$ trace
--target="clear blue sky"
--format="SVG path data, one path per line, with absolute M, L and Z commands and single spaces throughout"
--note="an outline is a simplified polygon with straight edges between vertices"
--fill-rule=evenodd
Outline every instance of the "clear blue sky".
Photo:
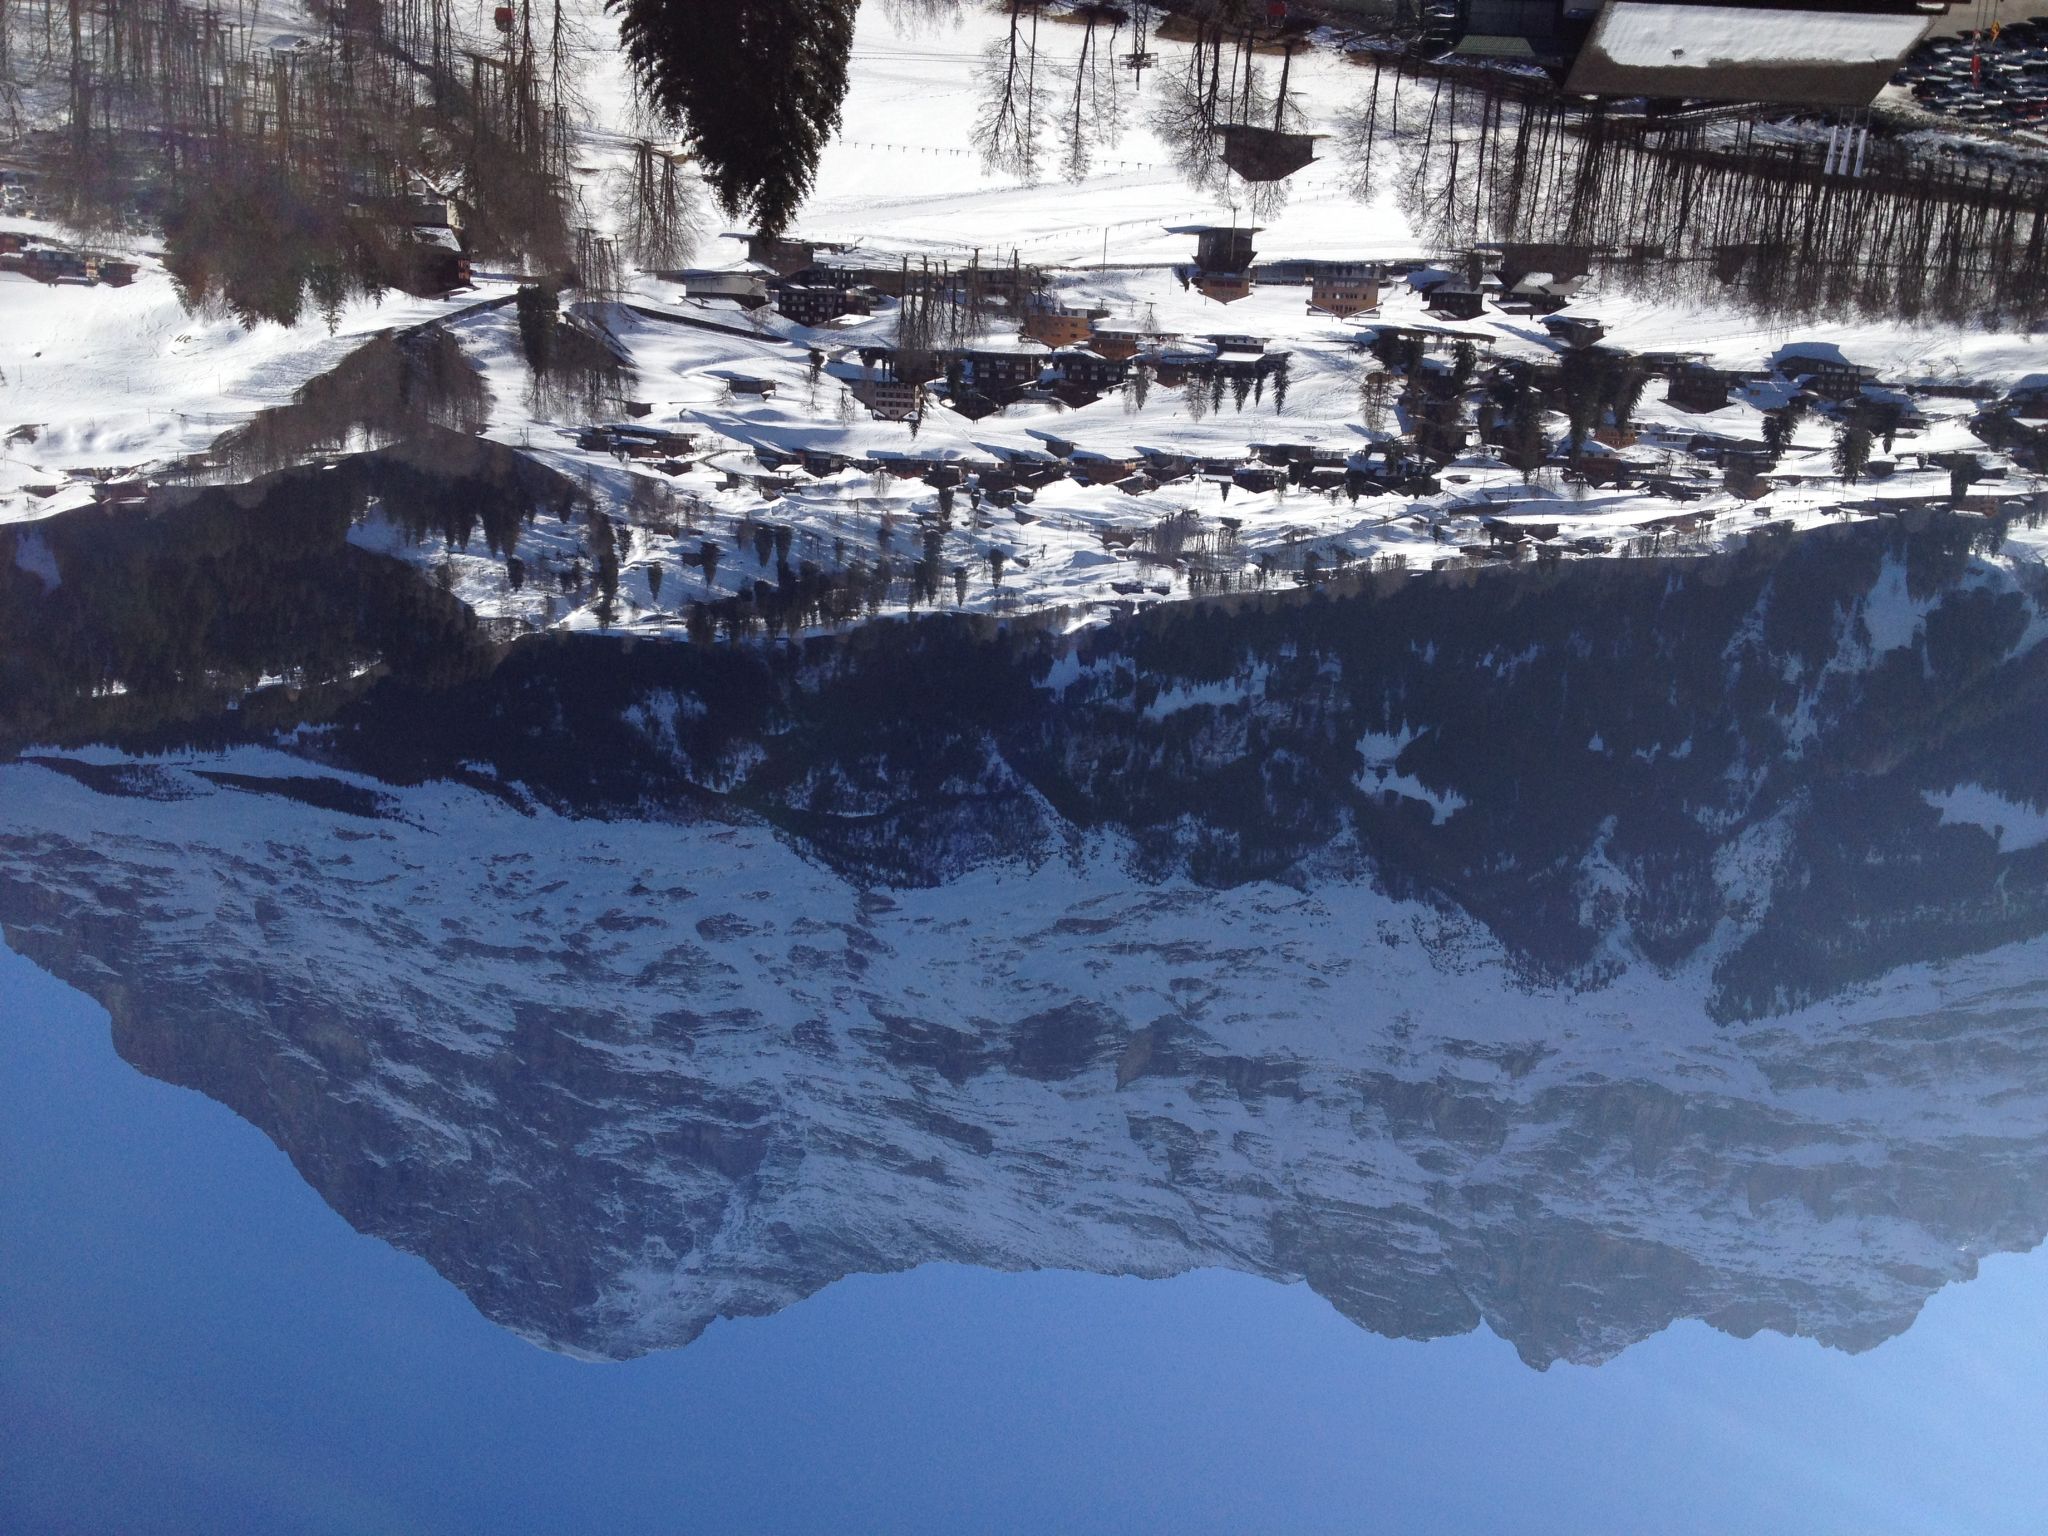
M 502 1334 L 419 1261 L 348 1230 L 261 1136 L 207 1099 L 144 1079 L 114 1057 L 100 1010 L 0 949 L 0 1532 L 77 1532 L 1310 1531 L 2037 1533 L 2048 1520 L 2048 1264 L 2041 1255 L 1992 1261 L 1978 1283 L 1939 1295 L 1909 1335 L 1858 1359 L 1770 1336 L 1742 1343 L 1684 1324 L 1602 1368 L 1532 1372 L 1489 1335 L 1414 1345 L 1365 1335 L 1304 1289 L 1214 1273 L 1155 1284 L 1057 1273 L 1007 1277 L 950 1267 L 845 1282 L 775 1318 L 716 1326 L 692 1348 L 616 1367 L 571 1363 Z

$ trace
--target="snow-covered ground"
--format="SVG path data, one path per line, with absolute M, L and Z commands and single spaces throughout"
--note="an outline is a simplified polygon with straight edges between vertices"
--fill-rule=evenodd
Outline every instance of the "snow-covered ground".
M 815 331 L 686 296 L 680 284 L 633 275 L 625 297 L 641 309 L 599 312 L 632 356 L 643 424 L 695 432 L 710 451 L 678 475 L 577 448 L 573 424 L 537 415 L 510 312 L 475 312 L 452 323 L 495 400 L 487 433 L 585 481 L 623 518 L 644 478 L 686 518 L 638 519 L 627 540 L 616 622 L 646 633 L 680 629 L 686 605 L 774 577 L 751 547 L 762 524 L 791 528 L 793 556 L 832 569 L 890 558 L 901 572 L 922 554 L 918 520 L 933 520 L 938 494 L 923 482 L 855 469 L 817 478 L 792 470 L 777 495 L 727 478 L 756 449 L 818 449 L 862 461 L 902 452 L 980 462 L 1047 450 L 1046 433 L 1113 460 L 1149 448 L 1238 460 L 1262 442 L 1350 451 L 1369 446 L 1359 384 L 1374 362 L 1357 344 L 1373 324 L 1426 322 L 1421 297 L 1396 284 L 1376 315 L 1343 321 L 1308 312 L 1305 288 L 1267 285 L 1228 307 L 1183 286 L 1171 267 L 1192 257 L 1192 240 L 1165 227 L 1249 218 L 1186 184 L 1146 120 L 1151 102 L 1185 50 L 1160 42 L 1161 68 L 1139 92 L 1119 70 L 1124 129 L 1077 182 L 990 174 L 969 145 L 978 63 L 1002 24 L 995 11 L 966 3 L 950 14 L 872 5 L 863 9 L 842 132 L 826 153 L 797 233 L 889 255 L 1056 265 L 1061 300 L 1185 337 L 1250 333 L 1291 355 L 1284 404 L 1270 384 L 1242 405 L 1155 383 L 1142 407 L 1123 389 L 1081 408 L 1026 404 L 976 422 L 935 406 L 914 429 L 851 410 L 830 370 L 814 377 L 807 354 L 892 338 L 894 311 Z M 1970 399 L 1927 398 L 1927 430 L 1900 434 L 1889 478 L 1846 487 L 1831 476 L 1828 422 L 1809 420 L 1764 499 L 1739 501 L 1683 452 L 1696 433 L 1757 440 L 1767 392 L 1700 416 L 1668 406 L 1654 380 L 1638 414 L 1637 458 L 1662 459 L 1701 493 L 1691 500 L 1566 486 L 1553 468 L 1531 481 L 1482 453 L 1449 466 L 1439 494 L 1419 499 L 1228 488 L 1191 478 L 1140 495 L 1066 479 L 1019 511 L 961 499 L 942 538 L 943 602 L 977 608 L 1124 606 L 1188 595 L 1186 573 L 1131 557 L 1130 538 L 1183 511 L 1233 540 L 1248 569 L 1266 562 L 1284 583 L 1312 552 L 1321 569 L 1356 558 L 1427 567 L 1482 539 L 1483 517 L 1561 524 L 1559 538 L 1622 546 L 1674 512 L 1709 516 L 1688 542 L 1704 550 L 1770 522 L 1805 527 L 1839 515 L 1844 502 L 1945 495 L 1949 478 L 1922 455 L 1984 448 L 1967 430 Z M 291 393 L 370 335 L 505 296 L 512 280 L 484 273 L 471 294 L 348 306 L 331 335 L 318 318 L 289 329 L 188 315 L 143 241 L 144 268 L 131 288 L 44 287 L 0 274 L 0 523 L 48 516 L 92 499 L 91 481 L 146 476 Z M 1788 344 L 1829 343 L 1894 384 L 1969 384 L 1990 394 L 2048 368 L 2048 348 L 2029 336 L 1865 321 L 1774 327 L 1736 309 L 1630 299 L 1591 289 L 1568 312 L 1599 317 L 1618 348 L 1695 353 L 1718 367 L 1755 369 Z M 457 591 L 482 613 L 539 625 L 596 624 L 592 589 L 564 590 L 560 576 L 587 558 L 579 526 L 538 522 L 520 543 L 529 578 L 515 591 L 499 555 L 412 545 L 374 520 L 358 538 L 424 565 L 447 565 Z M 1284 208 L 1261 216 L 1260 259 L 1424 256 L 1391 191 L 1365 206 L 1349 195 L 1342 158 L 1325 142 L 1322 158 L 1289 180 Z M 590 17 L 585 89 L 595 115 L 579 164 L 594 217 L 628 145 L 630 92 L 603 17 Z M 1290 85 L 1313 130 L 1329 134 L 1365 78 L 1340 52 L 1323 47 L 1293 61 Z M 1559 349 L 1534 318 L 1492 310 L 1462 330 L 1487 357 L 1543 358 Z M 773 399 L 735 401 L 719 369 L 775 380 Z M 713 235 L 697 253 L 700 265 L 739 266 L 741 242 Z M 1047 23 L 1048 50 L 1070 49 L 1079 29 Z M 722 551 L 713 579 L 692 559 L 707 539 Z M 699 329 L 645 311 L 711 320 L 731 331 Z

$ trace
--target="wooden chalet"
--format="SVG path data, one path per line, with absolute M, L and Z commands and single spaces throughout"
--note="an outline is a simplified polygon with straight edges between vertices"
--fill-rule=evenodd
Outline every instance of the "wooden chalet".
M 1308 311 L 1343 318 L 1377 309 L 1381 299 L 1383 276 L 1378 265 L 1362 262 L 1316 264 L 1310 278 L 1310 292 L 1307 304 Z
M 713 370 L 709 376 L 719 380 L 733 396 L 766 400 L 773 397 L 777 388 L 777 382 L 771 379 L 730 370 Z
M 1604 324 L 1592 317 L 1553 314 L 1543 318 L 1542 325 L 1548 334 L 1571 350 L 1587 350 L 1597 343 L 1606 335 Z
M 1455 320 L 1470 321 L 1479 319 L 1485 311 L 1485 295 L 1476 287 L 1461 283 L 1443 282 L 1429 288 L 1426 297 L 1426 306 L 1432 312 Z
M 764 235 L 757 232 L 739 232 L 732 237 L 745 241 L 748 260 L 785 277 L 794 276 L 816 265 L 820 251 L 839 252 L 845 247 L 789 237 Z
M 949 380 L 956 378 L 967 389 L 994 398 L 1012 395 L 1037 384 L 1047 356 L 1044 349 L 963 349 L 953 354 L 947 370 Z
M 701 270 L 678 269 L 653 274 L 666 280 L 680 282 L 686 297 L 695 300 L 726 300 L 750 310 L 761 308 L 770 302 L 769 283 L 760 271 L 744 269 Z
M 868 409 L 872 417 L 879 420 L 904 421 L 916 414 L 922 392 L 922 385 L 885 375 L 874 375 L 848 381 L 846 386 L 856 399 Z
M 1195 266 L 1204 271 L 1248 274 L 1256 254 L 1252 241 L 1260 229 L 1255 226 L 1177 226 L 1169 229 L 1168 233 L 1193 235 L 1196 240 Z
M 1094 314 L 1086 309 L 1052 305 L 1030 305 L 1023 314 L 1019 330 L 1024 337 L 1055 349 L 1085 345 L 1091 340 L 1094 330 Z
M 1726 373 L 1699 363 L 1685 363 L 1672 372 L 1666 392 L 1667 402 L 1687 412 L 1698 414 L 1710 413 L 1725 408 L 1730 402 L 1730 379 Z
M 777 285 L 773 303 L 777 312 L 797 324 L 812 327 L 823 325 L 848 315 L 869 315 L 873 313 L 873 296 L 868 290 L 833 284 L 817 284 L 791 281 Z
M 1221 157 L 1225 165 L 1246 181 L 1267 182 L 1285 179 L 1314 161 L 1315 136 L 1250 124 L 1223 124 L 1217 129 L 1222 141 Z
M 1128 376 L 1129 364 L 1125 361 L 1109 359 L 1091 350 L 1078 346 L 1059 349 L 1052 353 L 1049 368 L 1056 393 L 1072 402 L 1082 397 L 1091 400 L 1122 384 Z
M 1878 370 L 1852 363 L 1831 349 L 1825 352 L 1790 351 L 1776 360 L 1774 368 L 1781 377 L 1800 382 L 1825 398 L 1839 400 L 1861 393 L 1865 384 L 1876 380 Z

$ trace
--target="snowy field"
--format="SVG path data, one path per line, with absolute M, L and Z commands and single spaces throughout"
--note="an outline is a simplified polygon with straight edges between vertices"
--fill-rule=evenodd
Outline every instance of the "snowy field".
M 344 308 L 332 333 L 317 319 L 289 328 L 187 314 L 145 239 L 140 277 L 128 288 L 49 286 L 0 274 L 0 523 L 45 517 L 94 500 L 94 482 L 146 480 L 292 392 L 374 334 L 446 315 L 493 397 L 487 434 L 585 482 L 627 530 L 614 623 L 642 632 L 680 631 L 687 605 L 774 578 L 753 547 L 759 528 L 790 528 L 792 554 L 829 570 L 887 558 L 907 569 L 936 513 L 937 493 L 919 480 L 854 468 L 819 477 L 792 470 L 765 491 L 753 452 L 814 450 L 863 461 L 900 453 L 988 465 L 1073 444 L 1077 459 L 1127 459 L 1148 449 L 1242 461 L 1261 443 L 1349 453 L 1371 446 L 1359 386 L 1376 362 L 1359 344 L 1376 324 L 1431 324 L 1418 293 L 1391 283 L 1378 312 L 1343 321 L 1308 311 L 1306 287 L 1269 285 L 1226 307 L 1183 285 L 1172 268 L 1192 258 L 1192 240 L 1166 226 L 1247 221 L 1249 214 L 1188 187 L 1146 120 L 1152 98 L 1186 51 L 1160 42 L 1161 70 L 1139 89 L 1122 77 L 1124 128 L 1077 181 L 991 175 L 969 146 L 979 59 L 1000 34 L 1000 16 L 971 4 L 934 19 L 914 7 L 864 7 L 843 123 L 795 233 L 888 256 L 1055 265 L 1061 301 L 1187 338 L 1248 333 L 1289 354 L 1288 388 L 1212 407 L 1195 386 L 1114 391 L 1086 407 L 1025 403 L 975 422 L 936 406 L 913 428 L 852 409 L 839 378 L 858 369 L 847 348 L 892 340 L 895 309 L 811 331 L 772 314 L 688 297 L 679 283 L 629 274 L 627 301 L 594 313 L 631 354 L 639 424 L 696 434 L 690 467 L 674 474 L 576 447 L 577 424 L 537 411 L 510 310 L 468 311 L 513 291 L 509 275 L 479 273 L 475 290 L 437 301 L 388 295 Z M 1924 456 L 1963 450 L 2000 464 L 1968 431 L 1969 397 L 1922 398 L 1927 426 L 1899 434 L 1886 477 L 1845 487 L 1830 470 L 1831 424 L 1809 416 L 1764 498 L 1740 501 L 1684 449 L 1701 432 L 1754 443 L 1781 393 L 1766 385 L 1702 416 L 1668 405 L 1652 379 L 1628 456 L 1697 487 L 1688 500 L 1567 485 L 1555 466 L 1529 479 L 1483 452 L 1451 464 L 1425 498 L 1247 490 L 1195 477 L 1139 494 L 1071 478 L 1042 489 L 1027 509 L 960 502 L 942 535 L 943 603 L 991 611 L 1066 605 L 1086 614 L 1189 595 L 1185 571 L 1132 557 L 1132 541 L 1175 514 L 1191 512 L 1271 582 L 1361 559 L 1427 569 L 1485 541 L 1484 520 L 1559 525 L 1555 547 L 1618 550 L 1674 514 L 1704 514 L 1684 546 L 1709 550 L 1768 524 L 1813 525 L 1877 501 L 1944 496 L 1949 476 Z M 1595 282 L 1566 312 L 1602 320 L 1609 345 L 1638 352 L 1682 351 L 1725 369 L 1757 370 L 1786 347 L 1833 346 L 1892 385 L 1964 386 L 1988 396 L 2048 370 L 2048 347 L 2024 335 L 1862 322 L 1775 328 L 1735 309 L 1627 300 Z M 414 546 L 374 516 L 356 535 L 363 544 L 436 567 L 480 613 L 539 626 L 597 624 L 593 591 L 570 575 L 589 559 L 581 527 L 544 518 L 522 536 L 523 586 L 486 550 Z M 1259 258 L 1427 258 L 1390 194 L 1365 207 L 1348 195 L 1342 157 L 1327 140 L 1320 159 L 1288 180 L 1285 206 L 1260 218 Z M 593 218 L 632 141 L 630 92 L 602 16 L 586 18 L 585 82 L 594 118 L 578 161 Z M 1369 76 L 1328 45 L 1294 60 L 1290 86 L 1313 131 L 1330 134 Z M 1487 360 L 1558 353 L 1537 319 L 1489 308 L 1480 320 L 1454 328 Z M 706 232 L 699 266 L 743 266 L 742 242 Z M 640 478 L 686 518 L 630 518 Z M 773 380 L 773 398 L 735 400 L 721 372 Z M 722 552 L 709 577 L 697 558 L 707 540 Z M 1078 29 L 1047 24 L 1054 53 Z M 2033 490 L 2017 471 L 1995 490 Z M 813 348 L 836 360 L 814 374 Z

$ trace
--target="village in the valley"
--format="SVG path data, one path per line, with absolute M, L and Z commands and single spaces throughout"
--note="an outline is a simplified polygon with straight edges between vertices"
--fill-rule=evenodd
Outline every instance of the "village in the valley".
M 161 336 L 173 286 L 145 242 L 90 252 L 36 218 L 34 178 L 11 181 L 0 266 L 43 284 L 76 368 L 17 358 L 0 516 L 10 521 L 234 478 L 450 427 L 547 469 L 561 488 L 508 539 L 369 511 L 352 538 L 420 564 L 508 633 L 549 625 L 699 634 L 800 628 L 925 609 L 1066 609 L 1077 623 L 1159 600 L 1309 586 L 1359 573 L 1700 553 L 1855 519 L 1978 516 L 2025 541 L 2048 509 L 2048 381 L 2025 325 L 1951 325 L 2040 183 L 2030 161 L 1989 159 L 1981 192 L 1930 218 L 1914 159 L 1873 146 L 1872 108 L 1921 113 L 1916 154 L 1976 154 L 1967 114 L 1931 119 L 1956 40 L 1927 41 L 1927 7 L 1849 6 L 1869 47 L 1829 51 L 1756 11 L 1743 67 L 1702 68 L 1640 39 L 1712 32 L 1716 8 L 1620 0 L 1604 9 L 1471 2 L 1412 68 L 1347 37 L 1328 7 L 1276 7 L 1239 56 L 1265 119 L 1210 124 L 1217 171 L 1200 194 L 1155 173 L 1019 178 L 1023 228 L 988 194 L 891 198 L 883 176 L 932 177 L 946 143 L 862 142 L 856 132 L 915 133 L 914 98 L 847 136 L 877 182 L 772 234 L 707 231 L 680 264 L 628 260 L 615 236 L 587 232 L 568 280 L 497 270 L 468 248 L 463 201 L 423 182 L 372 214 L 395 233 L 387 298 L 275 339 L 222 319 Z M 1576 145 L 1575 213 L 1544 239 L 1493 240 L 1503 161 L 1550 133 Z M 124 435 L 107 395 L 181 361 L 214 387 Z M 316 374 L 362 367 L 374 340 L 384 361 L 352 386 L 404 401 L 296 430 L 264 427 L 321 407 Z M 1499 105 L 1547 48 L 1574 119 L 1522 105 L 1511 144 Z M 1740 241 L 1747 179 L 1800 182 L 1773 240 Z M 1839 283 L 1854 272 L 1853 317 L 1815 320 L 1790 291 Z M 1595 106 L 1637 135 L 1619 165 L 1586 148 Z M 2017 114 L 2048 31 L 1997 78 Z M 967 64 L 928 65 L 918 34 L 875 42 L 908 72 Z M 1141 35 L 1117 64 L 1172 68 L 1174 45 Z M 2041 262 L 2039 221 L 2015 263 Z M 123 356 L 139 329 L 157 355 Z

